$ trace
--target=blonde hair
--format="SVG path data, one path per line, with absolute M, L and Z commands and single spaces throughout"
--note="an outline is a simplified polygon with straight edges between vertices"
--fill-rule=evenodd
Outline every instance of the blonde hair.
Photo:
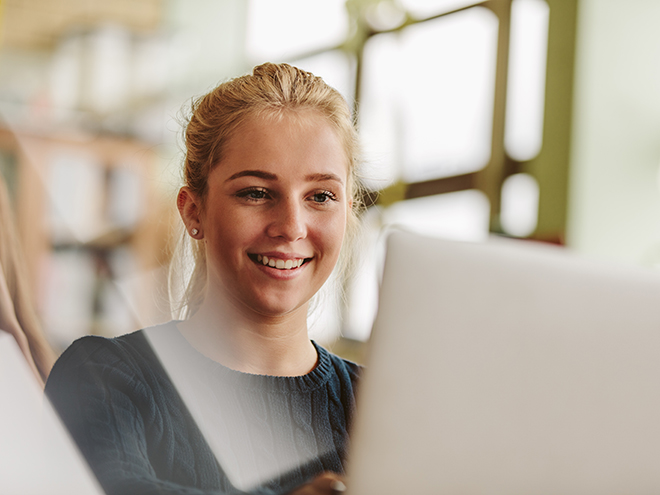
M 353 202 L 348 221 L 346 235 L 338 267 L 344 273 L 350 270 L 351 260 L 347 247 L 351 245 L 357 230 L 357 219 L 362 189 L 357 174 L 359 159 L 358 138 L 348 105 L 340 93 L 328 85 L 319 77 L 287 64 L 265 63 L 254 68 L 252 74 L 241 76 L 221 84 L 207 94 L 193 101 L 185 135 L 186 152 L 183 169 L 184 183 L 200 200 L 203 206 L 207 191 L 207 180 L 210 172 L 221 163 L 227 143 L 240 126 L 249 118 L 281 115 L 286 112 L 313 110 L 325 118 L 336 131 L 345 150 L 348 166 L 348 178 L 347 191 Z M 191 239 L 183 230 L 175 254 L 175 259 L 170 271 L 170 297 L 182 302 L 174 307 L 175 317 L 188 318 L 197 310 L 204 300 L 206 284 L 206 261 L 203 241 Z M 173 285 L 186 286 L 180 298 L 176 296 Z M 193 262 L 192 272 L 188 271 L 191 257 Z
M 37 317 L 28 282 L 28 278 L 17 233 L 14 224 L 8 192 L 0 175 L 0 263 L 5 279 L 17 321 L 26 339 L 29 348 L 28 363 L 32 359 L 42 380 L 46 380 L 55 361 L 56 356 L 44 335 Z M 18 340 L 19 336 L 14 337 Z

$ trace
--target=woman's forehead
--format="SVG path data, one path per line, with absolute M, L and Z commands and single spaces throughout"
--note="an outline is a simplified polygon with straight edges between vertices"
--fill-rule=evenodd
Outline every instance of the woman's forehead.
M 289 111 L 272 114 L 250 116 L 240 125 L 228 140 L 224 148 L 218 168 L 224 169 L 222 175 L 232 175 L 244 169 L 258 168 L 275 169 L 273 173 L 297 170 L 320 174 L 325 173 L 338 175 L 344 178 L 348 175 L 348 161 L 345 148 L 336 129 L 328 119 L 317 111 L 305 110 L 293 112 Z

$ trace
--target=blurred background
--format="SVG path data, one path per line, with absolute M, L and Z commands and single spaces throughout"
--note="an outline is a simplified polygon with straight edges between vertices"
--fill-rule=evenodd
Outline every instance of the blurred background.
M 349 279 L 337 274 L 328 285 L 346 290 L 343 300 L 328 290 L 321 308 L 310 316 L 313 337 L 347 355 L 356 356 L 368 338 L 375 313 L 383 229 L 396 224 L 431 236 L 480 241 L 492 233 L 564 245 L 590 257 L 637 265 L 660 266 L 660 34 L 660 2 L 650 0 L 498 0 L 124 0 L 1 0 L 0 91 L 0 172 L 8 184 L 38 306 L 47 336 L 58 351 L 83 334 L 116 335 L 170 319 L 165 272 L 171 254 L 178 215 L 173 204 L 180 181 L 182 118 L 192 98 L 264 61 L 289 62 L 313 72 L 341 91 L 356 112 L 365 158 L 362 175 L 369 190 L 358 274 Z

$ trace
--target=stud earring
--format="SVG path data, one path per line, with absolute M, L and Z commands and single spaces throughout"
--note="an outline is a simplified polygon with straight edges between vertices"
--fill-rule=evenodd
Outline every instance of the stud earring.
M 193 228 L 191 231 L 192 236 L 196 236 L 199 232 L 200 231 L 196 228 Z

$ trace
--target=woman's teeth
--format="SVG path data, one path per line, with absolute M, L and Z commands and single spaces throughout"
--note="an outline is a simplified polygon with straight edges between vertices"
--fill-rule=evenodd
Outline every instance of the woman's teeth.
M 272 258 L 266 257 L 268 256 L 257 255 L 257 260 L 263 264 L 263 265 L 272 267 L 278 269 L 282 269 L 287 270 L 300 267 L 303 263 L 305 259 L 301 259 L 291 260 L 292 259 L 285 260 Z

